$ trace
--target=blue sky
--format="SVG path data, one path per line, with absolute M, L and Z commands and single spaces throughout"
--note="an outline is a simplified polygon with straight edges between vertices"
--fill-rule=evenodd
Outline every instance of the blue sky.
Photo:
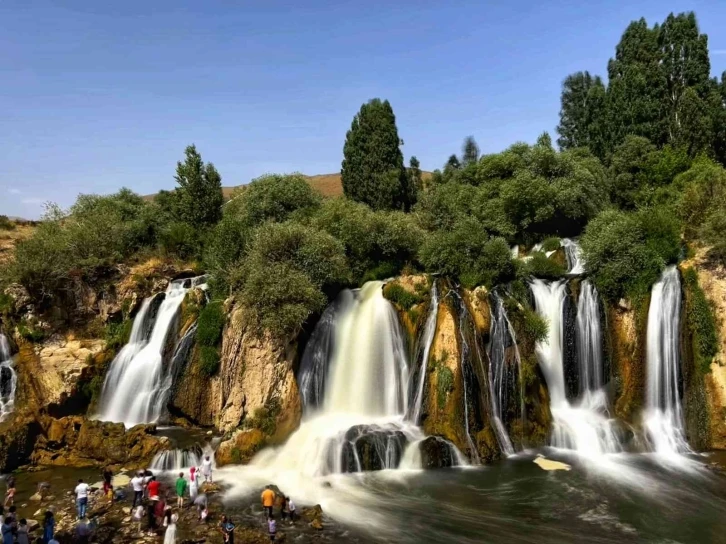
M 174 168 L 186 145 L 194 141 L 205 159 L 215 163 L 226 185 L 236 185 L 268 172 L 330 173 L 339 170 L 345 133 L 362 102 L 374 97 L 389 98 L 394 108 L 406 158 L 416 154 L 425 170 L 440 167 L 451 153 L 459 151 L 464 136 L 473 135 L 484 152 L 497 152 L 517 140 L 532 141 L 545 129 L 553 133 L 558 120 L 560 86 L 565 75 L 581 69 L 605 75 L 606 63 L 628 22 L 643 15 L 651 23 L 663 20 L 669 11 L 696 10 L 702 32 L 708 33 L 713 74 L 726 70 L 726 2 L 716 1 L 489 1 L 370 0 L 366 1 L 245 1 L 127 0 L 123 2 L 85 1 L 2 0 L 0 10 L 0 214 L 38 217 L 46 200 L 69 206 L 79 193 L 111 193 L 124 185 L 143 194 L 174 187 Z

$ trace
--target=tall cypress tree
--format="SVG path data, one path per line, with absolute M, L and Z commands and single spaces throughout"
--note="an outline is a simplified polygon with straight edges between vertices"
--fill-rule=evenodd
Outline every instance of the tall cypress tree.
M 413 188 L 417 197 L 424 192 L 422 173 L 420 169 L 420 164 L 418 160 L 415 156 L 411 156 L 410 160 L 408 172 L 409 180 L 409 186 Z
M 473 137 L 474 136 L 468 136 L 465 140 L 462 149 L 462 164 L 464 167 L 477 162 L 479 157 L 480 150 Z
M 558 145 L 563 149 L 569 149 L 579 147 L 589 147 L 595 155 L 602 159 L 605 153 L 607 133 L 605 113 L 605 104 L 606 90 L 601 78 L 586 71 L 569 75 L 563 83 L 563 88 L 561 98 L 560 123 L 556 130 L 560 136 L 557 141 Z
M 221 208 L 224 201 L 221 186 L 221 177 L 212 163 L 204 163 L 194 144 L 185 148 L 185 161 L 177 163 L 175 179 L 179 186 L 179 193 L 177 209 L 178 218 L 198 228 L 202 228 L 216 223 L 221 219 Z
M 354 117 L 351 127 L 346 136 L 341 173 L 342 182 L 345 195 L 353 200 L 365 203 L 375 209 L 398 209 L 409 210 L 415 200 L 415 196 L 408 182 L 408 178 L 404 165 L 394 114 L 390 103 L 376 98 L 361 106 L 359 113 Z

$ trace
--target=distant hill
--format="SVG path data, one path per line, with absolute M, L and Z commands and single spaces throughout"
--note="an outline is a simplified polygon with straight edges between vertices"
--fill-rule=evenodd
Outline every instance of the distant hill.
M 305 176 L 312 188 L 316 190 L 325 197 L 335 197 L 343 195 L 343 191 L 340 172 L 339 173 L 324 174 L 309 176 Z M 245 185 L 239 185 L 237 186 L 228 186 L 222 188 L 225 199 L 229 199 L 235 190 Z M 424 172 L 422 174 L 424 180 L 428 180 L 431 176 L 431 172 Z M 148 200 L 153 199 L 155 195 L 147 195 L 142 198 Z

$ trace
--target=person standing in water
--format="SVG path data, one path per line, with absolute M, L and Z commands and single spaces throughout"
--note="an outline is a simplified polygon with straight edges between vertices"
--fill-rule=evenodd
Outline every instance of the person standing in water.
M 288 507 L 290 519 L 291 524 L 294 524 L 295 520 L 296 512 L 296 506 L 291 498 L 287 497 Z
M 225 544 L 234 544 L 234 535 L 235 525 L 231 521 L 226 515 L 222 515 L 220 523 L 220 531 L 222 532 Z
M 266 512 L 268 519 L 273 515 L 273 509 L 275 502 L 276 497 L 275 493 L 272 489 L 272 485 L 267 485 L 265 489 L 261 495 L 261 500 L 263 507 Z
M 201 467 L 204 478 L 205 483 L 207 482 L 212 483 L 212 461 L 210 455 L 206 455 L 202 463 L 202 467 Z
M 179 472 L 179 477 L 176 481 L 175 488 L 176 486 L 177 501 L 177 505 L 179 509 L 183 508 L 184 500 L 184 496 L 186 491 L 187 485 L 183 472 Z
M 196 499 L 199 489 L 199 476 L 200 470 L 198 469 L 195 470 L 193 466 L 190 471 L 191 479 L 189 486 L 190 499 L 192 502 Z
M 103 479 L 103 493 L 105 497 L 113 498 L 112 489 L 113 489 L 112 484 L 113 474 L 112 470 L 107 466 L 103 471 L 102 475 Z
M 85 518 L 88 501 L 88 497 L 89 485 L 84 483 L 83 479 L 79 479 L 78 484 L 75 489 L 78 514 L 78 520 Z
M 135 477 L 131 479 L 130 483 L 134 492 L 134 497 L 132 505 L 132 509 L 138 505 L 142 504 L 143 498 L 144 484 L 144 480 L 143 476 L 141 472 L 138 472 Z

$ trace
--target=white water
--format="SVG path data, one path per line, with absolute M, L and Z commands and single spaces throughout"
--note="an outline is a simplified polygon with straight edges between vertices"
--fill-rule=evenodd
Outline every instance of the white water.
M 500 447 L 505 455 L 512 455 L 515 451 L 503 421 L 503 414 L 508 404 L 508 377 L 512 376 L 513 369 L 507 368 L 507 348 L 512 349 L 515 359 L 518 384 L 521 388 L 521 361 L 515 333 L 506 313 L 503 301 L 495 291 L 492 295 L 493 302 L 490 306 L 491 323 L 490 328 L 490 339 L 488 348 L 489 362 L 489 378 L 491 390 L 492 416 Z M 520 388 L 520 400 L 522 404 L 520 411 L 520 417 L 524 418 L 524 397 Z
M 180 306 L 187 291 L 192 287 L 203 287 L 203 277 L 174 281 L 169 284 L 164 299 L 158 309 L 150 337 L 146 339 L 146 329 L 144 325 L 153 297 L 145 300 L 142 307 L 134 321 L 129 343 L 123 348 L 112 362 L 103 386 L 97 419 L 124 423 L 127 428 L 142 423 L 153 423 L 158 421 L 165 407 L 170 387 L 167 376 L 174 370 L 165 368 L 163 354 L 169 331 L 176 318 Z
M 680 328 L 681 290 L 679 272 L 675 266 L 670 266 L 665 270 L 657 283 L 653 286 L 648 314 L 647 337 L 647 381 L 646 406 L 644 421 L 649 441 L 656 454 L 676 461 L 681 453 L 691 452 L 684 435 L 683 415 L 678 386 L 680 371 Z
M 421 415 L 424 393 L 424 389 L 428 362 L 437 324 L 439 299 L 437 283 L 435 279 L 432 286 L 430 308 L 424 328 L 422 339 L 423 351 L 420 364 L 418 371 L 418 380 L 415 386 L 415 392 L 409 418 L 414 424 L 418 424 Z
M 582 252 L 579 243 L 568 238 L 561 239 L 561 244 L 565 251 L 568 267 L 568 273 L 574 275 L 579 275 L 585 273 L 584 265 L 584 261 L 582 257 Z
M 14 403 L 17 384 L 17 377 L 11 356 L 9 344 L 6 337 L 0 332 L 0 421 L 2 421 L 14 410 Z
M 375 462 L 385 469 L 420 468 L 421 455 L 414 450 L 425 436 L 416 425 L 406 418 L 409 369 L 403 337 L 395 309 L 382 295 L 382 282 L 369 282 L 358 291 L 352 304 L 338 319 L 335 329 L 335 346 L 329 363 L 322 403 L 319 410 L 306 414 L 299 428 L 282 447 L 265 449 L 256 456 L 250 465 L 219 469 L 220 476 L 231 486 L 231 496 L 258 493 L 261 485 L 273 483 L 297 502 L 304 504 L 318 504 L 342 521 L 357 523 L 374 521 L 365 513 L 365 504 L 369 499 L 369 492 L 354 483 L 366 473 L 343 475 L 364 468 L 356 443 L 364 439 Z M 398 470 L 384 472 L 403 473 Z
M 466 321 L 473 321 L 464 302 L 457 293 L 453 292 L 457 298 L 459 305 L 459 333 L 461 349 L 460 360 L 460 366 L 463 384 L 463 403 L 464 411 L 465 433 L 468 443 L 470 456 L 473 464 L 480 464 L 480 458 L 474 442 L 471 436 L 469 416 L 469 380 L 472 378 L 467 371 L 467 366 L 473 375 L 474 374 L 472 353 L 464 332 L 466 328 Z M 478 359 L 478 363 L 482 365 L 478 345 L 474 345 Z M 481 367 L 483 376 L 483 365 Z
M 570 449 L 587 458 L 596 458 L 608 453 L 615 453 L 621 451 L 614 420 L 608 417 L 607 398 L 603 390 L 585 390 L 573 405 L 567 400 L 563 369 L 563 343 L 564 333 L 563 312 L 566 295 L 566 282 L 562 280 L 549 283 L 535 278 L 531 284 L 537 312 L 547 320 L 549 326 L 548 337 L 545 341 L 536 343 L 536 354 L 548 385 L 553 423 L 551 443 L 554 447 Z
M 167 472 L 168 471 L 178 472 L 193 466 L 197 467 L 201 466 L 203 456 L 201 450 L 189 449 L 174 449 L 160 452 L 155 455 L 149 468 L 153 471 Z
M 602 328 L 600 322 L 600 309 L 598 292 L 589 280 L 581 282 L 577 311 L 578 364 L 579 372 L 579 392 L 598 391 L 604 385 L 603 374 L 603 347 Z

